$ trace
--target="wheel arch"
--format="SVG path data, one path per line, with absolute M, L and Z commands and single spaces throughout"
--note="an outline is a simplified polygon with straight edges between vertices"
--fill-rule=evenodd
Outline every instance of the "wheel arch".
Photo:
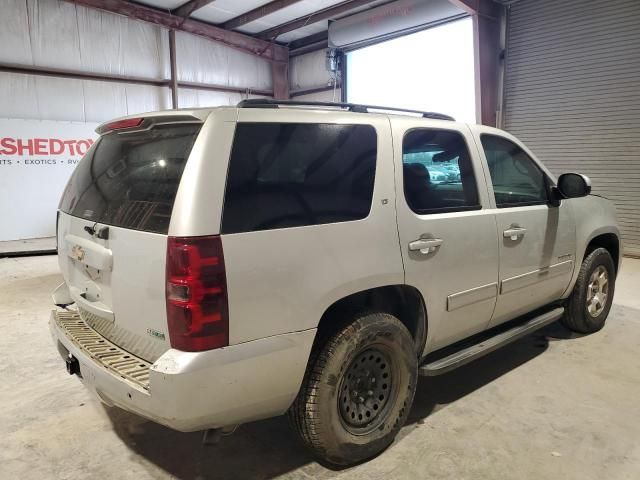
M 573 290 L 579 273 L 581 264 L 588 255 L 590 253 L 597 248 L 606 248 L 612 255 L 617 275 L 620 268 L 623 254 L 623 246 L 618 227 L 612 226 L 610 227 L 603 227 L 595 230 L 589 235 L 584 237 L 585 241 L 579 244 L 576 252 L 575 259 L 574 271 L 569 285 L 562 296 L 563 299 L 568 297 Z
M 602 233 L 591 238 L 586 247 L 582 257 L 582 261 L 593 251 L 598 248 L 604 248 L 608 250 L 613 259 L 617 274 L 619 270 L 620 254 L 621 256 L 620 247 L 620 241 L 619 236 L 612 232 Z
M 355 316 L 362 313 L 373 311 L 388 313 L 397 317 L 408 329 L 414 341 L 417 356 L 421 357 L 426 343 L 428 324 L 426 306 L 422 294 L 414 287 L 403 284 L 395 284 L 375 287 L 355 292 L 345 296 L 333 302 L 324 312 L 319 321 L 313 347 L 322 345 L 330 336 L 344 326 Z

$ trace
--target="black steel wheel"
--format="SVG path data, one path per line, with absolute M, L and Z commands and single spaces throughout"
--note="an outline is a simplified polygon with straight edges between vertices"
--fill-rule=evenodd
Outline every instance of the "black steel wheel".
M 393 379 L 399 375 L 389 355 L 384 353 L 385 348 L 379 345 L 363 350 L 352 362 L 341 382 L 340 393 L 338 400 L 341 418 L 346 429 L 354 435 L 363 435 L 379 427 L 386 417 L 387 410 L 394 402 L 397 395 L 397 383 Z
M 337 332 L 322 345 L 318 345 L 312 353 L 302 387 L 289 413 L 293 425 L 302 440 L 322 462 L 343 466 L 355 464 L 375 456 L 390 445 L 405 421 L 413 400 L 417 378 L 417 360 L 413 340 L 406 327 L 394 316 L 384 313 L 370 313 L 357 318 L 351 323 Z

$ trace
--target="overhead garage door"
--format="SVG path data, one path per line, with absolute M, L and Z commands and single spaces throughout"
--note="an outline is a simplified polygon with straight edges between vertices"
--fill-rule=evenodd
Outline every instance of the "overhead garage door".
M 504 127 L 526 143 L 555 174 L 571 171 L 584 173 L 591 177 L 594 193 L 607 197 L 615 203 L 627 254 L 640 255 L 640 0 L 522 0 L 512 5 L 508 14 Z

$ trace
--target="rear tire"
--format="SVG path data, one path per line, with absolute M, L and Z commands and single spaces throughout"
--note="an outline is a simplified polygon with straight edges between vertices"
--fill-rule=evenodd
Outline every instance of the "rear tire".
M 394 316 L 384 313 L 371 313 L 359 317 L 336 333 L 312 353 L 301 389 L 289 412 L 289 417 L 302 442 L 323 462 L 338 466 L 352 465 L 377 455 L 389 446 L 404 423 L 413 401 L 417 379 L 417 360 L 413 340 L 406 327 Z
M 572 293 L 567 302 L 565 313 L 561 321 L 563 325 L 574 332 L 586 334 L 596 332 L 603 328 L 611 307 L 615 288 L 615 265 L 609 252 L 604 248 L 596 248 L 583 260 L 577 280 Z

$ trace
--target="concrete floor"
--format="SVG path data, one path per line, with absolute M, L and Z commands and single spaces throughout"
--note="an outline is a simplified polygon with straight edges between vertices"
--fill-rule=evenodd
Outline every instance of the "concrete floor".
M 640 479 L 640 282 L 640 261 L 626 260 L 618 284 L 616 302 L 604 331 L 591 336 L 574 337 L 557 324 L 445 376 L 421 380 L 409 421 L 392 447 L 377 458 L 357 467 L 334 472 L 316 463 L 296 442 L 283 417 L 242 426 L 218 446 L 201 447 L 201 434 L 180 434 L 119 410 L 107 408 L 89 395 L 75 377 L 68 376 L 48 335 L 49 292 L 61 281 L 54 256 L 0 259 L 0 419 L 0 479 L 80 479 L 91 478 L 270 479 L 274 478 L 327 479 L 530 479 Z
M 40 252 L 46 252 L 48 253 L 55 252 L 56 248 L 56 237 L 44 237 L 42 238 L 38 238 L 21 240 L 5 241 L 0 241 L 0 257 L 7 256 L 15 256 L 18 254 L 30 254 Z

